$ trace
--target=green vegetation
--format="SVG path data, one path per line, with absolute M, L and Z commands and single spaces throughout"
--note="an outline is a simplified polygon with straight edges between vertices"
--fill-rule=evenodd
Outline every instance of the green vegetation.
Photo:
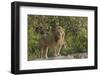
M 41 26 L 46 27 L 44 28 L 50 29 L 52 27 L 58 26 L 58 25 L 63 27 L 65 30 L 66 37 L 65 38 L 66 41 L 68 46 L 66 47 L 68 48 L 63 48 L 61 52 L 62 55 L 67 56 L 69 54 L 77 53 L 81 53 L 86 52 L 87 54 L 87 44 L 88 40 L 87 42 L 88 35 L 87 30 L 88 32 L 87 27 L 88 23 L 86 22 L 88 22 L 88 18 L 87 17 L 67 16 L 50 16 L 34 15 L 28 15 L 28 60 L 32 60 L 35 59 L 40 58 L 40 49 L 38 45 L 39 34 L 35 31 L 36 27 Z M 51 52 L 53 51 L 49 51 L 49 56 L 52 56 L 53 53 Z

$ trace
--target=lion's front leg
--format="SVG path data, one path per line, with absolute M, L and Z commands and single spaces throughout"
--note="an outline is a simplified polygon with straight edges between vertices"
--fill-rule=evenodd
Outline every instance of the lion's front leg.
M 47 59 L 48 57 L 48 47 L 46 47 L 44 51 L 44 58 Z
M 56 58 L 57 54 L 57 47 L 55 47 L 54 50 L 54 55 Z
M 60 52 L 62 47 L 60 45 L 57 51 L 57 56 L 61 56 Z
M 40 52 L 40 57 L 42 60 L 43 56 L 43 47 Z

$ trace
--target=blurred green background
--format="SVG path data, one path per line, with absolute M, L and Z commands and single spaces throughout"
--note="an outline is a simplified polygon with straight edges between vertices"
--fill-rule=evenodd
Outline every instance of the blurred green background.
M 65 38 L 66 41 L 68 46 L 66 47 L 68 48 L 65 48 L 61 49 L 61 55 L 66 56 L 70 54 L 81 53 L 88 53 L 87 47 L 88 43 L 87 44 L 88 40 L 87 42 L 88 38 L 88 32 L 87 28 L 88 24 L 88 17 L 72 16 L 53 16 L 37 15 L 28 15 L 28 60 L 30 60 L 39 59 L 40 57 L 40 49 L 38 44 L 39 40 L 39 34 L 35 31 L 36 27 L 43 26 L 45 28 L 51 29 L 49 28 L 53 27 L 58 26 L 58 25 L 63 27 L 65 30 L 66 37 Z M 51 49 L 48 54 L 49 57 L 52 57 L 53 56 L 53 52 Z

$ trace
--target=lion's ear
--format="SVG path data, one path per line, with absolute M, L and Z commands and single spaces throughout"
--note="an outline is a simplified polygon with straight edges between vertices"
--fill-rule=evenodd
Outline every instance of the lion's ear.
M 63 29 L 62 27 L 63 31 L 65 31 L 64 27 Z
M 61 26 L 58 27 L 64 31 L 66 30 Z
M 66 30 L 62 27 L 60 28 L 64 31 Z

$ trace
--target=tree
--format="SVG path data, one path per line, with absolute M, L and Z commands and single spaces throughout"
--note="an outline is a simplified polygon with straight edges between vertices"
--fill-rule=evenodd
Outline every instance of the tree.
M 83 52 L 85 50 L 86 53 L 87 51 L 87 44 L 88 40 L 87 42 L 88 32 L 87 34 L 88 30 L 87 32 L 88 19 L 87 17 L 83 17 L 69 16 L 51 16 L 35 15 L 28 15 L 28 52 L 30 56 L 32 52 L 34 55 L 33 57 L 35 58 L 36 57 L 35 55 L 35 51 L 38 50 L 37 52 L 39 52 L 40 47 L 39 49 L 38 44 L 39 34 L 35 32 L 36 27 L 43 26 L 43 27 L 49 29 L 49 31 L 52 26 L 54 28 L 56 26 L 62 26 L 65 30 L 66 35 L 65 39 L 68 45 L 69 46 L 65 49 L 63 50 L 67 52 L 67 51 L 74 52 L 74 53 L 77 52 Z

